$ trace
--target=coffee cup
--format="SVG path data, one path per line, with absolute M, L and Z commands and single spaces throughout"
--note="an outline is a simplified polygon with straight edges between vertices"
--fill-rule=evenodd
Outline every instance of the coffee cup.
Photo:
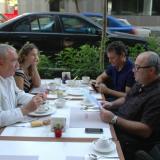
M 62 98 L 57 99 L 55 100 L 55 104 L 57 108 L 61 108 L 65 106 L 66 100 Z
M 60 86 L 62 82 L 61 78 L 54 78 L 54 83 L 58 86 Z
M 82 82 L 88 84 L 90 80 L 90 77 L 88 76 L 83 76 L 82 78 Z
M 74 87 L 76 85 L 76 81 L 74 80 L 66 80 L 66 84 L 69 86 Z
M 47 105 L 43 104 L 39 106 L 35 111 L 37 113 L 43 113 L 48 111 L 49 109 L 49 107 Z
M 111 142 L 113 142 L 109 139 L 105 138 L 101 138 L 96 141 L 95 142 L 96 148 L 100 150 L 103 150 L 110 147 L 111 146 Z

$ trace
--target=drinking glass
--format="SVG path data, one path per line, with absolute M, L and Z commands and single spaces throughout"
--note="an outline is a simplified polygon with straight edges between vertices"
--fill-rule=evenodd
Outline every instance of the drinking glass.
M 58 86 L 60 86 L 62 82 L 61 78 L 54 78 L 54 83 Z

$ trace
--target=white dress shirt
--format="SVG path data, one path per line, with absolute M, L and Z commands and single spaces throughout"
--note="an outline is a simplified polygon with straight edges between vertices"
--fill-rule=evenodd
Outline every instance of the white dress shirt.
M 4 78 L 0 76 L 0 127 L 9 125 L 17 122 L 23 120 L 24 117 L 21 111 L 20 107 L 22 107 L 26 104 L 32 99 L 33 95 L 26 93 L 18 88 L 16 85 L 15 81 L 13 77 Z

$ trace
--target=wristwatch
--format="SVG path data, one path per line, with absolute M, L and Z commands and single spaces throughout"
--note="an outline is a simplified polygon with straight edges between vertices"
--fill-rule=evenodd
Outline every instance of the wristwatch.
M 116 124 L 117 122 L 117 120 L 118 116 L 114 115 L 113 118 L 112 118 L 110 123 L 112 124 Z

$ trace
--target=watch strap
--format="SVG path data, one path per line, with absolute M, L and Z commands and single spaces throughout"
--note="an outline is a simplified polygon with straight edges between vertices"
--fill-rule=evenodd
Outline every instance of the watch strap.
M 114 115 L 113 118 L 112 118 L 110 123 L 112 124 L 116 124 L 117 122 L 117 120 L 118 116 Z

